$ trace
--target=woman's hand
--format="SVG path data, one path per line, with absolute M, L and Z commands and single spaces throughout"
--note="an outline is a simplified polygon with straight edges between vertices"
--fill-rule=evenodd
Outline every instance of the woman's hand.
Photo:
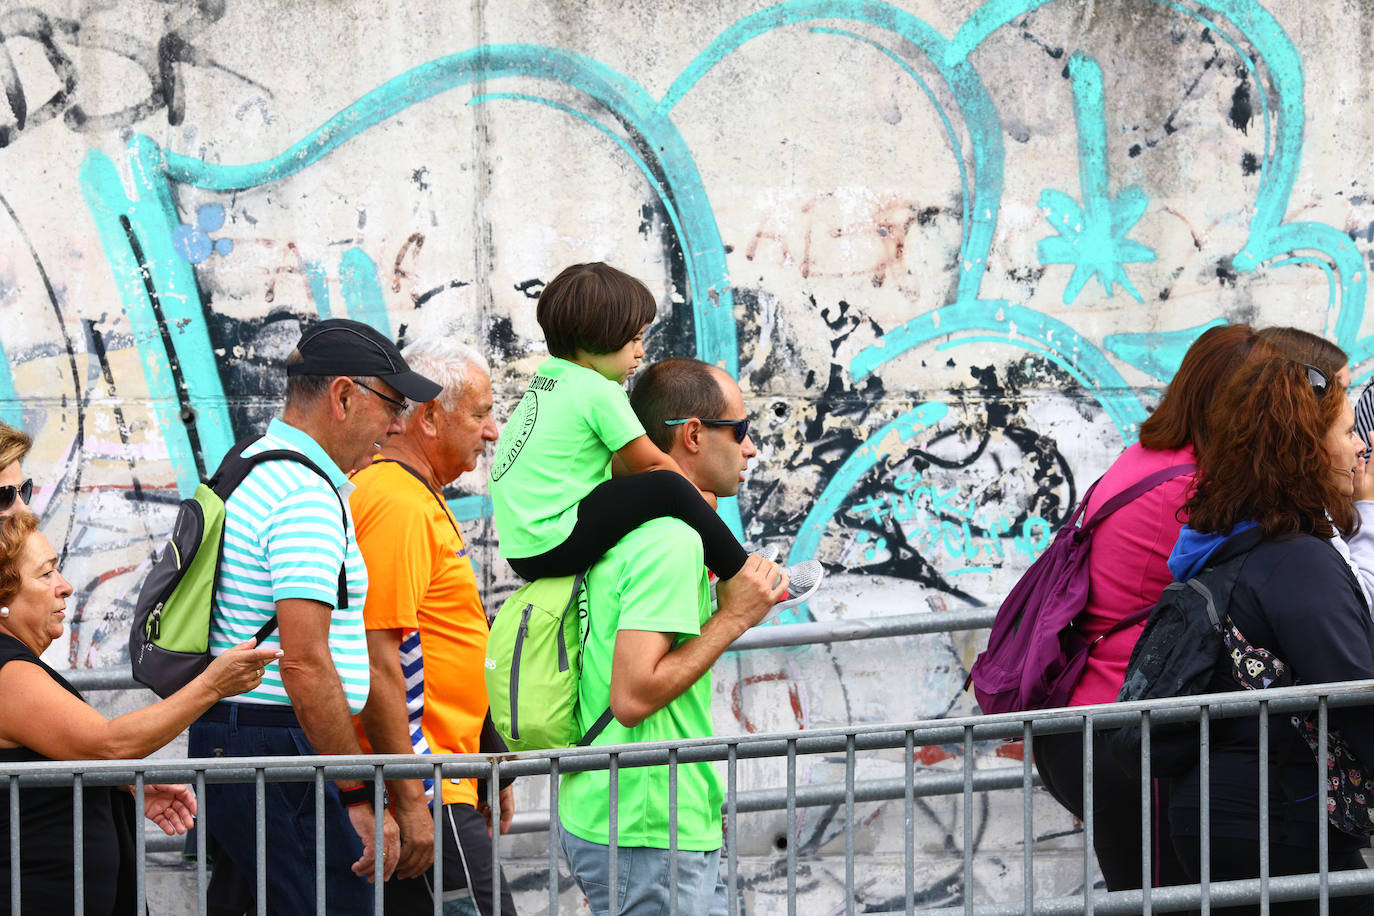
M 154 822 L 168 835 L 185 834 L 193 825 L 197 808 L 196 797 L 187 785 L 172 785 L 152 784 L 144 786 L 144 813 L 146 818 Z
M 267 665 L 281 657 L 283 652 L 277 648 L 254 649 L 255 640 L 249 639 L 229 649 L 213 660 L 200 677 L 205 678 L 208 685 L 220 698 L 231 697 L 254 689 L 261 685 L 264 671 Z

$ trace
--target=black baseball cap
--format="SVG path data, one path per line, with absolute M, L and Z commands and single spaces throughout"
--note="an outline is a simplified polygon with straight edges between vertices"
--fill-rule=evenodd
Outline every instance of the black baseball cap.
M 287 376 L 360 376 L 375 377 L 385 381 L 404 397 L 420 403 L 431 401 L 441 393 L 442 386 L 410 369 L 395 344 L 385 336 L 367 324 L 349 319 L 331 318 L 313 325 L 303 333 L 296 347 L 303 358 L 301 362 L 288 365 Z

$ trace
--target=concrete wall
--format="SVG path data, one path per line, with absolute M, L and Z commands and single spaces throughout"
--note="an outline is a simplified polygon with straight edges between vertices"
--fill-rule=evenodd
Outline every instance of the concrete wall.
M 780 540 L 795 560 L 815 555 L 833 570 L 827 592 L 788 620 L 942 611 L 998 599 L 1085 488 L 1129 442 L 1191 338 L 1216 321 L 1296 324 L 1341 342 L 1360 385 L 1374 366 L 1365 317 L 1365 259 L 1374 239 L 1368 2 L 1072 0 L 735 2 L 398 2 L 238 0 L 17 0 L 0 10 L 0 416 L 35 433 L 36 506 L 77 590 L 70 634 L 50 655 L 73 668 L 123 666 L 131 600 L 177 501 L 236 438 L 258 428 L 278 406 L 281 361 L 307 319 L 348 314 L 403 337 L 452 332 L 481 345 L 494 362 L 499 406 L 508 411 L 542 352 L 532 304 L 543 284 L 569 262 L 604 258 L 645 279 L 661 300 L 649 356 L 695 354 L 736 372 L 747 393 L 762 457 L 731 515 L 751 541 Z M 722 732 L 932 717 L 971 708 L 958 688 L 978 646 L 962 635 L 729 657 L 716 669 Z M 978 898 L 1018 892 L 1019 800 L 980 811 Z M 960 829 L 949 804 L 922 810 L 921 888 L 930 902 L 960 900 Z M 453 491 L 492 603 L 513 583 L 495 554 L 481 468 Z M 833 841 L 842 810 L 811 818 L 799 841 L 814 864 L 814 899 L 835 900 Z M 751 903 L 763 911 L 779 885 L 772 822 L 740 835 L 763 861 Z M 901 808 L 867 808 L 868 837 L 890 852 Z M 901 893 L 900 868 L 863 885 L 869 903 Z M 922 755 L 921 767 L 960 767 L 961 748 Z M 805 762 L 802 782 L 834 778 L 834 761 Z M 1072 827 L 1047 807 L 1036 829 L 1049 838 Z M 1072 868 L 1042 875 L 1047 887 L 1072 888 Z M 1016 764 L 985 746 L 976 766 Z M 747 778 L 779 786 L 780 769 Z

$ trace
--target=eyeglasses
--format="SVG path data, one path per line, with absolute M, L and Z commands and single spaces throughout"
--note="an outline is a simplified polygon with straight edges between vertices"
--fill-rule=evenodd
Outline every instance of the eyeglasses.
M 390 411 L 393 417 L 399 417 L 408 409 L 409 405 L 407 401 L 395 399 L 385 394 L 357 379 L 349 379 L 355 384 L 369 391 L 385 402 L 392 406 Z
M 749 433 L 749 419 L 734 420 L 703 418 L 683 418 L 664 421 L 665 425 L 671 426 L 684 424 L 690 419 L 696 419 L 704 425 L 732 429 L 734 438 L 737 443 L 742 443 Z
M 1303 364 L 1306 374 L 1307 380 L 1318 398 L 1324 396 L 1329 387 L 1330 383 L 1328 377 L 1325 372 L 1318 368 L 1309 364 Z
M 9 511 L 15 504 L 17 498 L 26 504 L 30 501 L 33 490 L 33 479 L 25 479 L 19 486 L 9 485 L 0 486 L 0 512 Z

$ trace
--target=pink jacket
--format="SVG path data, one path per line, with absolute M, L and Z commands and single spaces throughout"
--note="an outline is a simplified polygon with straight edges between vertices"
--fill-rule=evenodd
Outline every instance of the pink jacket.
M 1176 517 L 1193 484 L 1193 475 L 1184 475 L 1164 483 L 1117 510 L 1095 530 L 1089 563 L 1091 582 L 1087 606 L 1077 623 L 1090 638 L 1106 632 L 1111 626 L 1142 608 L 1154 605 L 1172 578 L 1166 563 L 1183 523 Z M 1130 654 L 1144 626 L 1144 622 L 1106 637 L 1094 647 L 1081 680 L 1070 699 L 1070 706 L 1115 702 L 1121 687 Z M 1174 465 L 1194 463 L 1193 448 L 1161 451 L 1146 449 L 1137 443 L 1128 448 L 1111 466 L 1092 495 L 1085 512 L 1086 519 L 1108 499 L 1152 473 Z

